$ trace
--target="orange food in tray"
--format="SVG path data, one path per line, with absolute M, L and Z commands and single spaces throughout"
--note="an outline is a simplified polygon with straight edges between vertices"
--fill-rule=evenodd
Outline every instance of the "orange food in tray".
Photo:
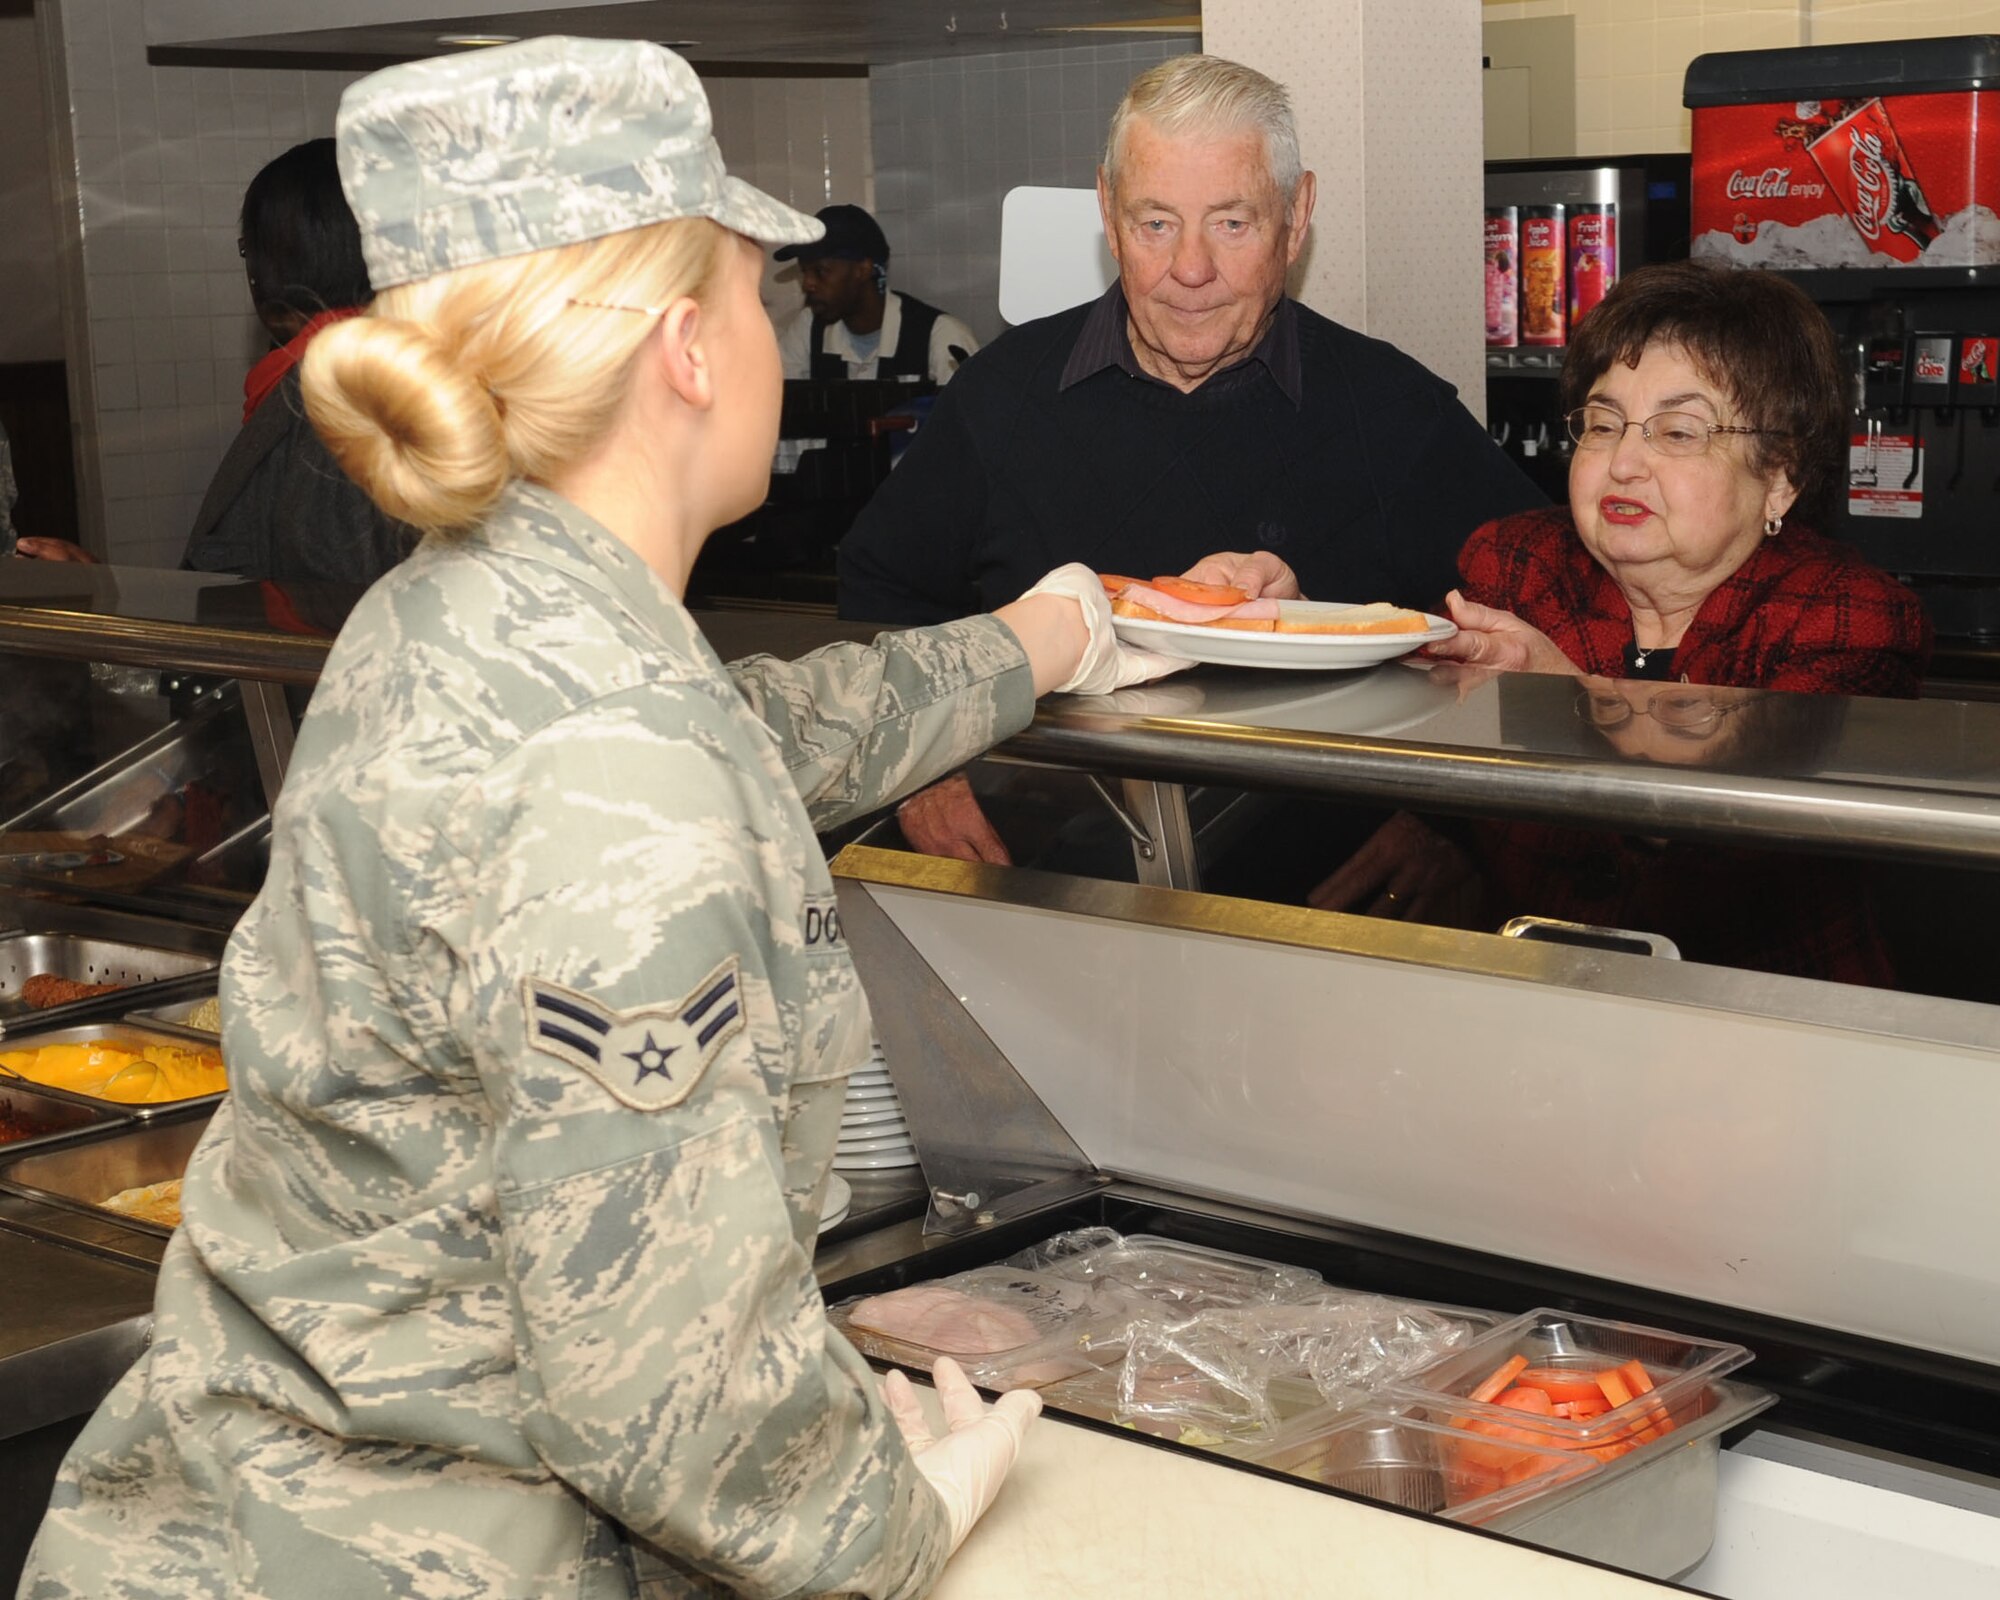
M 123 1104 L 155 1104 L 223 1092 L 228 1085 L 221 1053 L 213 1049 L 151 1041 L 142 1044 L 106 1038 L 0 1052 L 0 1072 L 53 1088 Z

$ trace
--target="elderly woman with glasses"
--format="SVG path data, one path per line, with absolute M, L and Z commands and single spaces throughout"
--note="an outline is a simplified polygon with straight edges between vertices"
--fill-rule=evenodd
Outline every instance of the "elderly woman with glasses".
M 1844 478 L 1849 377 L 1823 314 L 1794 284 L 1770 274 L 1682 262 L 1644 268 L 1622 281 L 1578 327 L 1561 378 L 1573 442 L 1569 507 L 1521 513 L 1478 529 L 1460 555 L 1464 589 L 1446 602 L 1463 632 L 1431 653 L 1498 668 L 1862 695 L 1915 695 L 1929 639 L 1917 598 L 1850 550 L 1821 536 Z
M 1915 696 L 1928 650 L 1928 624 L 1912 593 L 1821 533 L 1844 481 L 1848 377 L 1825 317 L 1794 284 L 1771 274 L 1683 262 L 1644 268 L 1620 282 L 1577 328 L 1561 378 L 1573 453 L 1568 506 L 1517 513 L 1476 530 L 1459 557 L 1464 587 L 1446 600 L 1461 633 L 1429 654 L 1486 668 L 1580 676 L 1579 711 L 1627 759 L 1670 760 L 1691 737 L 1704 741 L 1729 721 L 1728 708 L 1633 687 L 1632 680 L 1856 696 Z M 1693 959 L 1853 982 L 1890 984 L 1894 974 L 1857 867 L 1527 824 L 1431 825 L 1401 813 L 1308 897 L 1314 906 L 1477 926 L 1524 912 L 1667 934 Z

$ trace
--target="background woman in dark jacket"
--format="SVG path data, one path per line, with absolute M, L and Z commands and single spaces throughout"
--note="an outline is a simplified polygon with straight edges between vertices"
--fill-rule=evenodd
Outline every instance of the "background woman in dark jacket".
M 306 419 L 297 370 L 307 346 L 322 328 L 364 308 L 372 298 L 357 227 L 338 181 L 334 139 L 322 138 L 297 145 L 260 169 L 243 198 L 240 245 L 253 302 L 274 346 L 246 377 L 244 423 L 204 496 L 181 566 L 267 579 L 368 584 L 402 559 L 414 543 L 414 532 L 387 516 L 340 470 Z

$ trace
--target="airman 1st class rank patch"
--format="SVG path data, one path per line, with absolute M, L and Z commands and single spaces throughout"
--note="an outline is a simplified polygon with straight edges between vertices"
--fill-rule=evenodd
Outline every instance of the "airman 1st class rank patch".
M 719 965 L 678 1003 L 644 1005 L 624 1012 L 607 1008 L 589 996 L 546 980 L 530 978 L 523 983 L 528 1035 L 532 1047 L 584 1070 L 622 1103 L 642 1111 L 668 1109 L 684 1100 L 727 1040 L 746 1023 L 735 956 Z

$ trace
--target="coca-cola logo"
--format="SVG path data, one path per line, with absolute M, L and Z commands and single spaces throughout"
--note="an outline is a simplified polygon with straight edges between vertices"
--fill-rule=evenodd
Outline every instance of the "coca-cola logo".
M 1726 186 L 1726 196 L 1731 199 L 1763 199 L 1788 197 L 1792 192 L 1790 167 L 1769 167 L 1760 173 L 1746 174 L 1739 168 L 1732 172 Z
M 1734 169 L 1725 184 L 1726 197 L 1731 200 L 1751 200 L 1816 199 L 1826 195 L 1826 185 L 1821 182 L 1793 178 L 1793 168 L 1772 166 L 1758 172 L 1745 173 L 1741 168 Z
M 1883 148 L 1881 136 L 1877 132 L 1856 130 L 1850 143 L 1849 166 L 1856 188 L 1851 218 L 1859 232 L 1871 241 L 1878 238 L 1890 207 L 1892 191 L 1892 176 Z

